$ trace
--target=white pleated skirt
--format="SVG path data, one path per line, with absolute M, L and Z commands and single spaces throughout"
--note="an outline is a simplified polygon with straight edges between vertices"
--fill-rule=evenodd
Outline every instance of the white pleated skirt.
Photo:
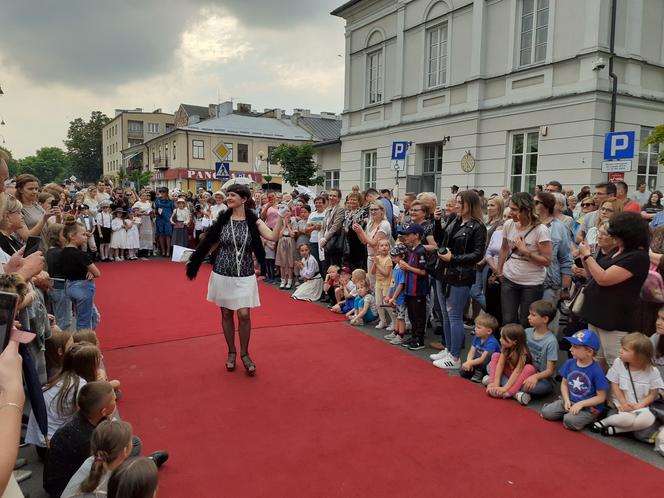
M 212 272 L 209 279 L 207 300 L 216 304 L 217 306 L 232 310 L 259 307 L 260 303 L 257 282 L 255 275 L 244 277 L 233 277 L 225 276 Z

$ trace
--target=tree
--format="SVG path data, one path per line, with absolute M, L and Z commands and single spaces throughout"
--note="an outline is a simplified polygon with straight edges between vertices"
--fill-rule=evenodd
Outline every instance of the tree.
M 318 171 L 318 166 L 313 159 L 314 151 L 312 144 L 308 144 L 297 145 L 282 144 L 273 151 L 269 159 L 272 164 L 279 162 L 281 166 L 283 179 L 290 184 L 294 186 L 299 185 L 305 186 L 320 185 L 324 184 L 324 177 L 317 175 Z
M 0 154 L 0 157 L 7 156 L 7 160 L 6 161 L 8 166 L 9 174 L 10 178 L 15 177 L 18 173 L 18 160 L 14 159 L 10 150 L 5 147 L 0 146 L 0 150 L 5 154 Z
M 67 138 L 64 142 L 67 148 L 67 151 L 72 161 L 72 174 L 81 180 L 90 182 L 95 181 L 102 176 L 103 169 L 102 156 L 102 129 L 111 119 L 100 111 L 92 111 L 90 118 L 87 122 L 81 118 L 77 118 L 70 122 Z
M 61 149 L 57 147 L 45 147 L 38 150 L 35 155 L 26 157 L 16 161 L 16 167 L 15 174 L 20 174 L 27 173 L 36 176 L 43 184 L 53 182 L 61 182 L 64 178 L 69 176 L 72 166 L 71 158 Z
M 661 144 L 659 150 L 660 150 L 658 160 L 660 164 L 664 165 L 664 124 L 663 124 L 656 127 L 648 138 L 644 141 L 644 145 L 652 145 Z

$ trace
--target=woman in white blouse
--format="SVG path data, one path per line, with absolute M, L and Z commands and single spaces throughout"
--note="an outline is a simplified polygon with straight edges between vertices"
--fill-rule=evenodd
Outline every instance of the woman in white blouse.
M 361 242 L 367 246 L 367 272 L 372 289 L 375 284 L 375 275 L 372 271 L 375 253 L 379 241 L 385 239 L 389 240 L 391 235 L 391 227 L 386 218 L 384 205 L 381 202 L 373 201 L 369 204 L 369 218 L 366 230 L 363 229 L 361 225 L 357 223 L 353 223 L 352 228 L 356 233 Z

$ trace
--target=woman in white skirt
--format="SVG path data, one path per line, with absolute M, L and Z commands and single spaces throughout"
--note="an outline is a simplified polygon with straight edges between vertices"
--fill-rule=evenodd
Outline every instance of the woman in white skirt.
M 295 299 L 310 301 L 317 301 L 321 296 L 323 289 L 323 280 L 320 274 L 317 260 L 311 255 L 308 243 L 303 243 L 298 246 L 300 258 L 295 264 L 299 272 L 300 277 L 303 282 L 295 291 L 291 297 Z
M 236 363 L 236 358 L 234 312 L 237 313 L 241 360 L 248 375 L 255 375 L 256 367 L 249 355 L 250 327 L 250 309 L 260 306 L 256 277 L 254 269 L 252 252 L 260 263 L 264 262 L 265 252 L 260 238 L 276 241 L 281 231 L 284 215 L 289 215 L 288 211 L 282 213 L 273 231 L 253 212 L 253 202 L 250 190 L 244 185 L 233 185 L 228 188 L 226 195 L 228 210 L 220 214 L 212 227 L 207 231 L 187 264 L 187 275 L 189 279 L 194 279 L 204 259 L 213 247 L 218 244 L 218 252 L 209 282 L 207 300 L 217 304 L 222 310 L 222 326 L 228 347 L 228 358 L 225 366 L 228 371 L 234 371 Z

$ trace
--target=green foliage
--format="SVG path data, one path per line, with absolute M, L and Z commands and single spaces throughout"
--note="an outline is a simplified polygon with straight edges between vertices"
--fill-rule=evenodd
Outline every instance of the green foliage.
M 0 154 L 0 157 L 4 156 L 8 156 L 7 162 L 9 173 L 9 178 L 17 176 L 18 166 L 18 161 L 13 158 L 11 150 L 5 147 L 0 146 L 0 151 L 4 152 L 4 154 Z
M 282 144 L 273 151 L 270 158 L 272 164 L 279 162 L 281 166 L 283 179 L 290 184 L 294 186 L 299 185 L 305 186 L 320 185 L 324 184 L 324 177 L 317 175 L 318 171 L 318 165 L 313 161 L 314 150 L 311 144 L 294 145 L 286 144 Z
M 653 131 L 651 135 L 645 140 L 643 145 L 653 145 L 660 144 L 660 152 L 658 158 L 659 164 L 664 164 L 664 124 L 663 124 L 656 127 Z
M 129 182 L 133 182 L 135 189 L 139 190 L 149 184 L 152 178 L 152 173 L 148 171 L 144 171 L 135 168 L 127 170 L 125 168 L 121 168 L 118 172 L 115 178 L 117 185 L 125 186 L 129 185 Z
M 45 147 L 38 150 L 35 155 L 26 157 L 17 161 L 15 160 L 10 161 L 10 174 L 13 176 L 26 173 L 31 174 L 39 178 L 42 184 L 53 182 L 62 182 L 64 178 L 69 177 L 72 167 L 72 161 L 65 151 L 57 147 Z
M 71 173 L 81 180 L 90 182 L 95 181 L 102 176 L 103 169 L 102 158 L 102 129 L 111 119 L 100 111 L 93 111 L 88 122 L 79 117 L 70 122 L 67 138 L 64 142 L 67 148 L 67 151 L 72 160 L 72 168 Z

